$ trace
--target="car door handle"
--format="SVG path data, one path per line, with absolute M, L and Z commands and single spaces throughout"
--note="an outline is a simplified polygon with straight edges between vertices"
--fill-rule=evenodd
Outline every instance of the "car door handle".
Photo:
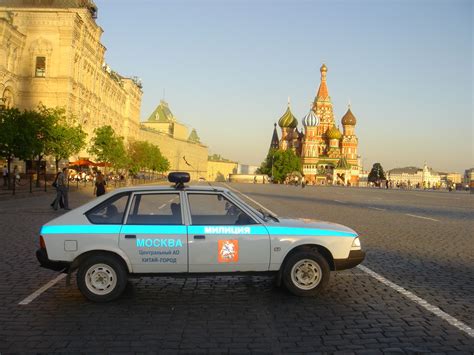
M 125 235 L 125 238 L 128 239 L 135 239 L 136 237 L 136 235 Z
M 205 239 L 205 235 L 194 235 L 194 239 Z

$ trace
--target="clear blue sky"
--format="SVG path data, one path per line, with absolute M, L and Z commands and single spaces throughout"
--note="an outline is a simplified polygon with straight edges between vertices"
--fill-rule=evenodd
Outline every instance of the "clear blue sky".
M 356 133 L 359 137 L 359 149 L 366 170 L 375 162 L 381 162 L 385 169 L 409 165 L 422 166 L 424 162 L 440 171 L 462 171 L 473 166 L 473 6 L 470 0 L 390 1 L 345 1 L 193 0 L 155 1 L 96 0 L 99 10 L 98 22 L 104 29 L 102 40 L 107 49 L 106 58 L 109 65 L 123 75 L 140 77 L 143 81 L 142 119 L 147 119 L 162 97 L 164 88 L 171 109 L 180 121 L 194 128 L 212 152 L 243 163 L 260 164 L 268 150 L 274 124 L 284 112 L 290 95 L 292 111 L 299 120 L 306 114 L 318 88 L 320 79 L 319 67 L 323 61 L 328 65 L 328 85 L 338 123 L 345 112 L 349 100 L 357 120 Z

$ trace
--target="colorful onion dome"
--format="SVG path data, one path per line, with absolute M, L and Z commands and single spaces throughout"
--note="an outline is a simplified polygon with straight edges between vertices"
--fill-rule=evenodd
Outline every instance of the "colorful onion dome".
M 296 128 L 298 124 L 298 122 L 294 115 L 292 114 L 289 105 L 286 111 L 280 119 L 279 118 L 278 125 L 282 128 Z
M 303 118 L 302 122 L 303 126 L 308 127 L 313 127 L 319 125 L 320 121 L 319 117 L 316 115 L 312 109 L 310 109 L 309 113 Z
M 334 139 L 340 139 L 342 138 L 342 134 L 339 130 L 339 129 L 334 126 L 327 130 L 326 134 L 327 138 L 331 140 Z
M 351 111 L 349 107 L 347 111 L 343 116 L 341 121 L 343 125 L 352 125 L 352 126 L 356 125 L 357 120 Z

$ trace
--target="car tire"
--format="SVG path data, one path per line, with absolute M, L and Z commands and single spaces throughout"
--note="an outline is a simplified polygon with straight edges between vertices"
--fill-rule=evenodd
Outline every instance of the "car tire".
M 328 285 L 330 277 L 330 268 L 326 259 L 315 250 L 306 250 L 296 252 L 288 258 L 288 259 L 285 263 L 283 271 L 283 283 L 288 290 L 295 295 L 300 296 L 315 296 L 322 292 Z
M 80 265 L 77 274 L 77 285 L 82 294 L 88 299 L 94 302 L 108 302 L 117 299 L 123 292 L 126 286 L 128 277 L 127 272 L 123 263 L 119 258 L 109 254 L 95 254 L 85 259 Z

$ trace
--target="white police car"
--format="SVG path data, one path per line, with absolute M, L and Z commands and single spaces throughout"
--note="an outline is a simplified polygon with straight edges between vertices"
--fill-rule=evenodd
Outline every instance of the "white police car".
M 42 227 L 37 258 L 43 267 L 70 273 L 77 270 L 77 284 L 84 296 L 93 301 L 101 302 L 116 299 L 123 292 L 129 275 L 196 275 L 254 273 L 275 273 L 278 284 L 283 283 L 293 294 L 301 296 L 314 296 L 327 286 L 331 270 L 340 270 L 353 267 L 362 262 L 364 256 L 357 233 L 342 225 L 315 221 L 282 219 L 251 207 L 227 189 L 218 187 L 188 187 L 183 184 L 189 181 L 189 173 L 169 173 L 169 180 L 176 186 L 142 186 L 118 189 L 57 218 Z

